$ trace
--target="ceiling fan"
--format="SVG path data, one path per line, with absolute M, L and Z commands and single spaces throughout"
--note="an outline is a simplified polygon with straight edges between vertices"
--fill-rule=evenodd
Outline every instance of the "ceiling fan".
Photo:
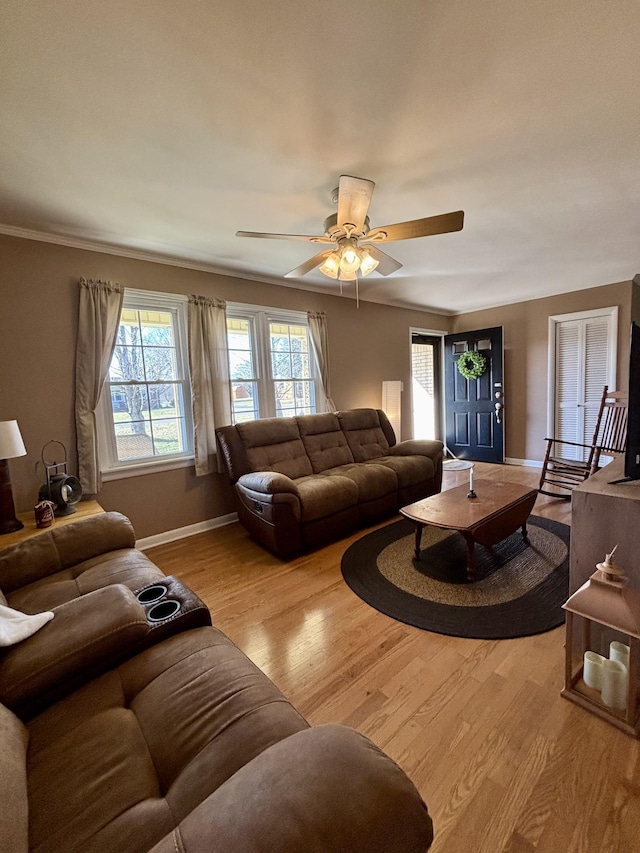
M 317 254 L 286 274 L 287 278 L 303 276 L 317 268 L 329 278 L 346 281 L 358 281 L 358 274 L 365 276 L 374 271 L 386 276 L 400 269 L 402 264 L 381 250 L 378 245 L 382 243 L 459 231 L 463 226 L 464 212 L 458 211 L 394 224 L 381 227 L 370 228 L 368 211 L 375 185 L 373 181 L 342 174 L 339 179 L 339 186 L 332 192 L 332 201 L 337 204 L 337 211 L 324 220 L 324 235 L 320 236 L 238 231 L 235 236 L 274 239 L 288 239 L 323 244 L 336 245 Z

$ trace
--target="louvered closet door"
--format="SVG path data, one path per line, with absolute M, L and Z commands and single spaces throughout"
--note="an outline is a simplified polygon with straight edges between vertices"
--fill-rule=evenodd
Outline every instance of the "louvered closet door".
M 605 316 L 561 322 L 556 325 L 556 343 L 555 350 L 556 360 L 555 429 L 554 433 L 557 438 L 588 444 L 592 439 L 604 386 L 611 374 L 610 354 L 611 317 Z M 584 458 L 584 452 L 579 448 L 564 445 L 561 453 L 568 458 Z

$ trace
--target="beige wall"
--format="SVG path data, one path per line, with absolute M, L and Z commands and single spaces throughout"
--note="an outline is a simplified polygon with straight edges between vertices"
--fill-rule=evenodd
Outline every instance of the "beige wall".
M 410 387 L 410 327 L 458 331 L 502 325 L 505 334 L 506 456 L 514 458 L 540 460 L 546 428 L 548 315 L 615 305 L 620 306 L 619 367 L 620 388 L 626 382 L 628 330 L 633 304 L 636 315 L 639 310 L 638 287 L 628 282 L 452 317 L 361 302 L 359 310 L 352 299 L 331 296 L 19 238 L 0 236 L 0 420 L 17 418 L 29 455 L 9 462 L 18 510 L 31 510 L 44 477 L 33 470 L 45 443 L 54 438 L 68 447 L 71 473 L 76 472 L 75 433 L 73 412 L 75 333 L 77 319 L 78 277 L 100 278 L 143 289 L 214 296 L 228 300 L 298 310 L 323 310 L 328 317 L 332 395 L 338 408 L 381 405 L 381 381 L 392 379 L 404 380 L 406 392 Z M 118 509 L 131 517 L 139 538 L 217 517 L 233 511 L 232 492 L 220 474 L 196 479 L 191 468 L 106 482 L 98 498 L 106 509 Z M 403 437 L 410 437 L 410 394 L 403 394 Z
M 9 462 L 17 510 L 31 510 L 44 477 L 33 470 L 45 443 L 53 438 L 68 446 L 71 473 L 77 472 L 73 413 L 75 333 L 77 319 L 78 277 L 100 278 L 143 289 L 214 296 L 228 300 L 295 310 L 323 310 L 328 318 L 332 395 L 338 408 L 381 405 L 381 382 L 385 379 L 400 379 L 410 388 L 410 326 L 447 329 L 452 319 L 429 313 L 393 308 L 362 302 L 358 310 L 353 300 L 148 262 L 17 238 L 0 236 L 0 288 L 2 293 L 0 323 L 0 420 L 17 418 L 29 455 Z M 132 519 L 139 538 L 223 515 L 234 510 L 231 491 L 220 474 L 197 479 L 190 468 L 107 482 L 98 497 L 104 508 L 121 510 Z M 410 426 L 409 394 L 404 394 L 405 426 Z
M 619 306 L 618 361 L 618 388 L 625 389 L 628 381 L 628 334 L 631 318 L 632 282 L 624 282 L 591 289 L 460 315 L 454 318 L 453 331 L 457 332 L 502 325 L 504 329 L 505 448 L 505 457 L 517 459 L 541 460 L 544 450 L 543 440 L 547 434 L 548 382 L 548 325 L 550 316 L 613 306 Z

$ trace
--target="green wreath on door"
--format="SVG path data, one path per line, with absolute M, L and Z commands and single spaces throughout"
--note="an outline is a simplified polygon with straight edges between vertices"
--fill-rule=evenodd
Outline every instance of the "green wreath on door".
M 487 358 L 478 351 L 472 350 L 464 353 L 456 360 L 457 368 L 460 374 L 468 380 L 472 380 L 480 378 L 485 372 L 487 367 Z

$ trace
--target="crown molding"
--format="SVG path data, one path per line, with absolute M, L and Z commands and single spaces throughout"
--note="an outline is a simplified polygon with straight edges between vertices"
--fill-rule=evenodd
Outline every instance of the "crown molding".
M 260 281 L 273 284 L 282 284 L 278 278 L 245 272 L 241 272 L 222 266 L 211 263 L 198 262 L 182 257 L 176 257 L 156 252 L 107 243 L 96 240 L 90 240 L 62 235 L 49 232 L 44 232 L 7 225 L 0 223 L 0 234 L 83 250 L 97 252 L 149 262 L 161 264 L 254 281 Z
M 198 262 L 184 258 L 165 255 L 151 251 L 136 249 L 118 245 L 47 232 L 43 232 L 0 223 L 0 235 L 48 243 L 76 249 L 113 255 L 152 263 L 156 263 L 254 282 L 259 282 L 292 289 L 317 293 L 327 296 L 339 296 L 323 288 L 313 284 L 250 272 L 243 272 L 212 263 Z M 446 309 L 421 306 L 410 303 L 374 302 L 361 295 L 360 301 L 429 313 L 451 316 L 458 312 Z M 339 298 L 349 298 L 355 300 L 356 296 L 346 293 Z

